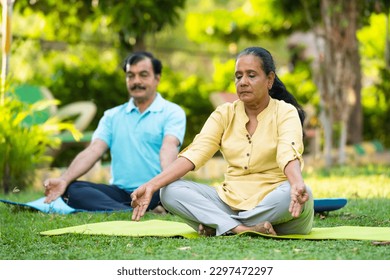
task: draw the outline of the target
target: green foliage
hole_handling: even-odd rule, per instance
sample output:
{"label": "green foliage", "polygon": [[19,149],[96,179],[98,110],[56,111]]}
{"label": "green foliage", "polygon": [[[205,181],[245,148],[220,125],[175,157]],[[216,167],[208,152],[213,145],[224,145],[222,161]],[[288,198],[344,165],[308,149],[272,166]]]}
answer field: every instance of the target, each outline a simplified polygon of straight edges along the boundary
{"label": "green foliage", "polygon": [[359,49],[362,58],[361,62],[365,80],[368,81],[362,92],[362,99],[364,124],[364,138],[369,140],[374,139],[379,139],[385,146],[390,147],[390,141],[389,133],[390,129],[390,106],[388,101],[390,97],[390,69],[386,68],[385,54],[386,44],[386,15],[382,14],[374,14],[369,17],[366,26],[358,31],[357,36],[360,43]]}
{"label": "green foliage", "polygon": [[61,143],[58,137],[54,137],[62,130],[70,130],[76,139],[80,136],[78,131],[74,128],[72,124],[61,122],[55,118],[49,118],[43,125],[33,124],[27,125],[28,118],[33,118],[35,113],[36,114],[53,104],[51,102],[43,101],[30,105],[24,103],[14,98],[12,94],[3,97],[3,102],[0,106],[0,155],[0,182],[4,192],[8,192],[12,188],[22,189],[31,184],[36,168],[51,162],[52,157],[46,154],[49,148],[55,149],[59,147]]}
{"label": "green foliage", "polygon": [[187,36],[192,40],[199,43],[206,42],[212,42],[219,41],[227,44],[232,43],[237,43],[243,39],[253,40],[258,39],[264,36],[271,36],[275,37],[289,32],[292,24],[289,17],[283,17],[272,11],[273,7],[275,1],[243,1],[235,2],[236,6],[228,10],[224,6],[218,7],[206,12],[191,12],[187,15],[186,22]]}
{"label": "green foliage", "polygon": [[[294,0],[279,0],[277,1],[273,1],[273,11],[280,12],[282,16],[289,18],[292,23],[292,28],[295,30],[307,30],[314,27],[322,19],[320,6],[323,0],[302,0],[298,1]],[[387,0],[355,0],[358,11],[360,16],[358,18],[360,26],[366,25],[371,14],[380,13],[388,14],[390,7],[390,2]],[[331,2],[331,8],[334,10],[339,10],[341,1],[336,0]]]}
{"label": "green foliage", "polygon": [[164,68],[161,81],[159,87],[159,92],[169,100],[181,106],[185,110],[187,117],[187,122],[185,139],[182,147],[184,147],[191,143],[196,134],[199,133],[209,115],[214,110],[209,100],[208,87],[203,80],[196,76],[195,75],[184,78],[180,73],[173,73],[170,69]]}
{"label": "green foliage", "polygon": [[389,147],[390,145],[389,130],[390,132],[390,104],[388,101],[390,98],[390,69],[382,68],[379,75],[380,77],[380,82],[376,86],[376,93],[373,99],[373,103],[371,107],[366,106],[364,112],[365,119],[364,128],[364,132],[368,139],[379,139],[385,146]]}
{"label": "green foliage", "polygon": [[234,93],[237,91],[235,89],[234,78],[235,61],[236,60],[232,59],[229,60],[224,63],[222,62],[218,59],[214,59],[214,68],[215,70],[213,76],[213,85],[216,91],[224,91]]}
{"label": "green foliage", "polygon": [[179,17],[179,10],[183,8],[186,1],[184,0],[159,0],[161,1],[147,0],[141,1],[135,0],[125,1],[108,0],[104,1],[100,1],[96,8],[99,8],[104,14],[109,15],[109,21],[113,24],[115,29],[124,31],[134,36],[138,36],[145,33],[154,33],[159,31],[166,25],[173,25]]}
{"label": "green foliage", "polygon": [[[142,43],[144,37],[148,34],[158,32],[165,26],[173,25],[176,22],[180,15],[179,11],[184,8],[186,0],[162,0],[158,1],[150,0],[145,0],[141,1],[135,0],[128,1],[106,0],[102,1],[78,0],[63,1],[55,0],[47,1],[16,1],[15,5],[15,9],[25,16],[29,16],[33,14],[40,15],[42,20],[47,25],[43,25],[45,40],[59,40],[75,44],[86,40],[98,42],[107,42],[108,37],[112,41],[119,38],[116,42],[122,50],[132,50],[136,43]],[[95,37],[88,36],[88,33],[93,33]],[[110,32],[103,32],[108,30],[109,28]],[[41,31],[39,36],[43,36]]]}
{"label": "green foliage", "polygon": [[37,38],[48,40],[59,40],[74,43],[80,42],[83,26],[80,22],[87,20],[91,13],[92,12],[91,1],[85,0],[81,1],[77,0],[60,1],[56,0],[49,0],[45,1],[15,1],[14,7],[16,12],[19,12],[23,16],[37,19],[29,22],[36,22],[35,28],[31,28],[34,26],[28,26],[23,33],[28,32],[35,32]]}
{"label": "green foliage", "polygon": [[104,111],[127,101],[129,96],[125,84],[125,79],[123,71],[118,65],[113,71],[109,71],[106,64],[93,63],[88,57],[84,58],[89,62],[87,66],[82,62],[69,65],[65,64],[58,64],[54,71],[55,79],[46,82],[57,99],[61,100],[64,105],[76,101],[89,100],[94,102],[97,106],[97,114],[87,129],[94,130],[97,126],[99,120],[103,115]]}
{"label": "green foliage", "polygon": [[359,51],[361,55],[361,62],[364,74],[369,77],[373,78],[377,77],[378,72],[373,72],[379,67],[383,67],[385,63],[384,56],[385,56],[386,36],[386,19],[387,15],[383,14],[372,14],[368,19],[368,24],[362,28],[357,32],[357,37],[359,41]]}
{"label": "green foliage", "polygon": [[284,72],[279,74],[280,78],[283,82],[288,90],[290,92],[294,95],[298,102],[303,105],[308,104],[315,105],[313,106],[318,106],[319,102],[319,97],[317,94],[317,89],[312,79],[311,71],[308,64],[303,62],[301,62],[294,66],[294,70],[291,72]]}
{"label": "green foliage", "polygon": [[292,29],[295,30],[299,29],[300,30],[306,30],[310,29],[311,21],[315,21],[321,19],[320,0],[302,0],[298,1],[294,0],[279,0],[273,2],[273,11],[277,11],[281,13],[282,16],[289,18],[292,23]]}

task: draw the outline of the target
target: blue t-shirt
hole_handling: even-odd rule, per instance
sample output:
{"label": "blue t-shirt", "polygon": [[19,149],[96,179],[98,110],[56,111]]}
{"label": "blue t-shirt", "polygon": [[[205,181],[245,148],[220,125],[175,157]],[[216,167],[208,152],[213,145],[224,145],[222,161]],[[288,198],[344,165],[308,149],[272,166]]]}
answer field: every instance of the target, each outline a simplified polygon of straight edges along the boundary
{"label": "blue t-shirt", "polygon": [[127,191],[132,191],[161,172],[160,159],[159,155],[163,140],[166,135],[171,135],[176,137],[182,145],[186,126],[186,118],[184,110],[179,106],[162,98],[159,92],[152,104],[141,114],[131,98],[129,102],[105,111],[104,115],[101,119],[92,139],[100,139],[106,142],[110,149],[111,157],[111,173],[112,177],[110,183],[122,188]]}

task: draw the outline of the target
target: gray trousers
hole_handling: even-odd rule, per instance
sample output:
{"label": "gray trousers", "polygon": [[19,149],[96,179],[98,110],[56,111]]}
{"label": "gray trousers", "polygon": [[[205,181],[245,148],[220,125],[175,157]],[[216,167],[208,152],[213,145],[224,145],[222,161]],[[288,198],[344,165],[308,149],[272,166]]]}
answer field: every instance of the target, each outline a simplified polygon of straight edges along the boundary
{"label": "gray trousers", "polygon": [[215,188],[202,184],[185,180],[178,180],[161,189],[160,192],[160,198],[163,205],[168,211],[182,218],[192,227],[197,230],[200,224],[216,229],[216,235],[221,235],[228,232],[232,229],[239,225],[252,226],[265,221],[270,222],[278,235],[291,234],[308,234],[312,228],[314,213],[314,206],[312,193],[309,187],[306,188],[311,198],[305,204],[301,215],[297,218],[293,218],[289,211],[290,199],[290,185],[287,180],[279,186],[265,197],[255,208],[245,211],[237,211],[233,210],[224,202],[219,197]]}

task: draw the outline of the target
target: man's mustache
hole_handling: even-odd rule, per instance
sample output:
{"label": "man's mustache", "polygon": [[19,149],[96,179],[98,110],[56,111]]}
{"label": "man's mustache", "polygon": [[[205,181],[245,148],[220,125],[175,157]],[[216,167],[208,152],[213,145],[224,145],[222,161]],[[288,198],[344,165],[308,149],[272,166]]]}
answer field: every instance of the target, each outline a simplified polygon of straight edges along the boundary
{"label": "man's mustache", "polygon": [[139,85],[135,85],[130,88],[132,90],[137,90],[137,89],[141,90],[145,90],[146,88],[143,86]]}

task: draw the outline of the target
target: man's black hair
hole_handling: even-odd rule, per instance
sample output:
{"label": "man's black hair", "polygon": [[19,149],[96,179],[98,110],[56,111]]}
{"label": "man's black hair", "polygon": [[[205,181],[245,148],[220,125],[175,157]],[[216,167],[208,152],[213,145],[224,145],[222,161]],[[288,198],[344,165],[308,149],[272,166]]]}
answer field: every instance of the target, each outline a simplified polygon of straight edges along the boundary
{"label": "man's black hair", "polygon": [[128,56],[125,60],[123,65],[123,69],[126,73],[126,65],[133,65],[144,59],[150,59],[152,63],[153,69],[155,75],[161,75],[162,69],[162,65],[161,61],[156,58],[152,55],[152,53],[144,51],[138,51],[140,52],[135,52]]}

